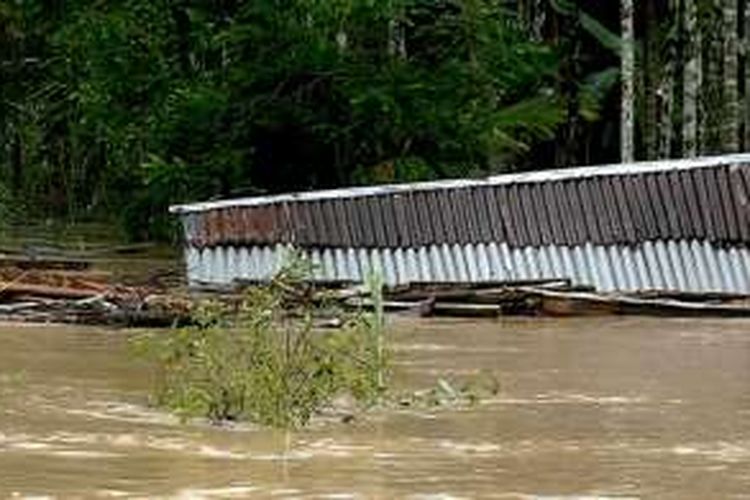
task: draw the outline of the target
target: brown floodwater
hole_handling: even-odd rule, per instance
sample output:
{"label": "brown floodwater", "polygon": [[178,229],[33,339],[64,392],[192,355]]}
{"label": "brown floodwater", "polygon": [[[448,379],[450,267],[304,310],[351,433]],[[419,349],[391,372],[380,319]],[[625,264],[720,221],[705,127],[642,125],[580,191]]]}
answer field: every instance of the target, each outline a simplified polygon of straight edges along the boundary
{"label": "brown floodwater", "polygon": [[183,423],[148,406],[149,370],[129,356],[126,332],[75,327],[0,325],[0,497],[202,497],[357,498],[750,498],[750,320],[608,318],[564,320],[508,320],[489,322],[395,320],[392,326],[398,384],[402,387],[427,387],[441,377],[459,380],[483,369],[495,372],[501,383],[501,393],[472,407],[426,411],[405,410],[376,413],[347,424],[325,421],[303,431],[287,434],[246,426],[219,428],[200,422]]}

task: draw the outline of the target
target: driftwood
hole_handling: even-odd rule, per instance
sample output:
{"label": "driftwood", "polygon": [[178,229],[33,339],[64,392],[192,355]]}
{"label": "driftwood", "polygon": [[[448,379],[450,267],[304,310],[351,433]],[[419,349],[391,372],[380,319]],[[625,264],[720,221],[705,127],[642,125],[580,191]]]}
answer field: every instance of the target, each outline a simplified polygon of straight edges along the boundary
{"label": "driftwood", "polygon": [[25,270],[29,269],[44,270],[83,270],[92,268],[92,262],[88,259],[60,257],[52,258],[36,258],[23,255],[0,255],[0,267],[13,267]]}
{"label": "driftwood", "polygon": [[72,299],[83,299],[95,296],[101,292],[101,290],[82,289],[74,288],[49,286],[19,283],[14,283],[0,282],[0,297],[17,296],[21,295],[28,296],[35,296],[47,298]]}
{"label": "driftwood", "polygon": [[[697,316],[750,317],[750,297],[734,294],[712,293],[708,294],[663,292],[651,292],[647,294],[597,294],[588,287],[575,287],[565,281],[555,280],[535,281],[533,287],[527,282],[506,282],[502,287],[497,283],[467,285],[463,284],[417,284],[413,287],[402,287],[386,290],[383,304],[386,311],[409,313],[421,316],[494,317],[508,315],[563,316],[620,315],[624,314],[670,316]],[[361,289],[337,291],[345,305],[352,307],[371,308],[373,303],[361,295]]]}
{"label": "driftwood", "polygon": [[589,293],[571,292],[562,292],[534,289],[525,290],[538,298],[540,313],[556,316],[625,314],[638,315],[679,316],[750,317],[750,301],[744,305],[739,305],[691,302],[671,299],[647,299],[622,295],[605,295]]}
{"label": "driftwood", "polygon": [[0,320],[132,326],[168,326],[188,320],[190,316],[189,306],[160,286],[125,286],[114,282],[110,272],[81,268],[77,265],[69,266],[67,261],[62,265],[61,261],[12,259],[13,265],[0,266]]}
{"label": "driftwood", "polygon": [[435,302],[432,306],[432,312],[434,316],[464,317],[468,318],[479,317],[496,317],[502,314],[502,309],[501,305],[485,304],[460,303],[444,302]]}

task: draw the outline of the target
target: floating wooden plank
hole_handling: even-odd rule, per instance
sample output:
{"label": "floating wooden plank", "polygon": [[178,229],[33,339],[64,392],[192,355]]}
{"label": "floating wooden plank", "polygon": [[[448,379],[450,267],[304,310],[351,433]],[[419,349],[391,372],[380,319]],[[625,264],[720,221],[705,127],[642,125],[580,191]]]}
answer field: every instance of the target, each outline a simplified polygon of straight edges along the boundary
{"label": "floating wooden plank", "polygon": [[590,293],[572,292],[563,292],[529,288],[523,290],[538,299],[540,313],[555,316],[606,315],[618,314],[672,316],[683,316],[750,317],[750,306],[689,302],[670,299],[643,299],[619,295],[603,295]]}
{"label": "floating wooden plank", "polygon": [[0,297],[7,297],[20,295],[67,299],[81,299],[93,297],[101,293],[100,291],[65,287],[56,287],[23,283],[5,282],[0,282]]}
{"label": "floating wooden plank", "polygon": [[55,257],[49,257],[35,258],[26,256],[10,255],[0,255],[0,267],[15,267],[24,270],[32,269],[39,270],[82,270],[89,269],[92,265],[92,261],[87,259]]}
{"label": "floating wooden plank", "polygon": [[495,304],[457,303],[446,302],[435,302],[432,306],[432,314],[436,316],[443,316],[467,318],[488,317],[496,317],[502,314],[502,306]]}

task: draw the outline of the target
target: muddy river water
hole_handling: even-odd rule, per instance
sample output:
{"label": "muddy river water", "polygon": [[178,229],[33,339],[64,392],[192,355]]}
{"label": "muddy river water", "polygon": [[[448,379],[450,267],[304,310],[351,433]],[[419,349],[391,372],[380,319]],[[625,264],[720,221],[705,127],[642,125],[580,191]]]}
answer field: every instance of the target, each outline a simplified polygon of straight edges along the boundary
{"label": "muddy river water", "polygon": [[396,320],[391,326],[399,386],[430,386],[439,377],[459,379],[482,369],[494,371],[501,383],[500,393],[473,407],[432,412],[403,410],[374,414],[349,424],[326,422],[292,435],[244,426],[222,429],[198,422],[184,424],[146,404],[150,379],[144,366],[129,356],[126,332],[84,328],[0,325],[0,497],[333,498],[750,498],[750,320],[611,319],[521,320],[482,322]]}

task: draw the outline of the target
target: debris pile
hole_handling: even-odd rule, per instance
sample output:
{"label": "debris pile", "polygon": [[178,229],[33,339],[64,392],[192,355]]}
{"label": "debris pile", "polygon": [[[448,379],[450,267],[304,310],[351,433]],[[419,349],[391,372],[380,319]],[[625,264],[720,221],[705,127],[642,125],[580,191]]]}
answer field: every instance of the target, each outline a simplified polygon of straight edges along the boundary
{"label": "debris pile", "polygon": [[[468,285],[464,283],[413,283],[408,286],[387,290],[384,295],[384,306],[387,311],[409,313],[424,317],[439,316],[462,317],[494,317],[514,315],[543,316],[641,315],[682,316],[750,317],[750,296],[726,293],[696,293],[657,291],[637,293],[601,293],[590,287],[572,285],[569,280],[548,280],[499,282]],[[343,302],[350,307],[371,307],[365,295],[348,289],[341,292]]]}
{"label": "debris pile", "polygon": [[188,301],[168,292],[165,287],[157,284],[129,285],[118,283],[113,277],[112,272],[95,269],[90,262],[83,260],[5,258],[0,261],[0,320],[51,323],[91,324],[129,326],[169,326],[188,317],[190,309]]}
{"label": "debris pile", "polygon": [[[252,283],[237,282],[233,287],[187,291],[179,277],[156,268],[138,280],[125,279],[84,259],[33,259],[0,255],[0,320],[51,323],[64,323],[137,327],[163,327],[189,323],[196,305],[207,298],[235,305]],[[573,286],[569,280],[557,279],[468,284],[464,283],[416,283],[384,290],[383,304],[385,311],[424,317],[492,318],[504,316],[580,316],[630,314],[668,316],[699,316],[750,317],[750,298],[736,294],[704,293],[697,294],[653,291],[639,294],[602,294],[589,287]],[[373,304],[366,289],[351,283],[309,283],[287,294],[291,312],[295,301],[317,301],[352,309],[370,309]],[[316,324],[323,327],[337,327],[338,323],[328,323],[326,318],[317,318]]]}

